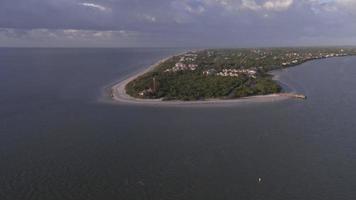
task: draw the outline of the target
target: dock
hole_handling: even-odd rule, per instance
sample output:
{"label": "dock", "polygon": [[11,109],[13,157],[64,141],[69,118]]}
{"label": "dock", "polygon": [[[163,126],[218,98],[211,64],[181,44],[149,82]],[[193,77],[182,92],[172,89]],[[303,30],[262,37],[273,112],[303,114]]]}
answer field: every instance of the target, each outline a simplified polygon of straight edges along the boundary
{"label": "dock", "polygon": [[284,96],[293,98],[306,100],[307,98],[307,96],[302,94],[290,93],[281,93],[280,96]]}

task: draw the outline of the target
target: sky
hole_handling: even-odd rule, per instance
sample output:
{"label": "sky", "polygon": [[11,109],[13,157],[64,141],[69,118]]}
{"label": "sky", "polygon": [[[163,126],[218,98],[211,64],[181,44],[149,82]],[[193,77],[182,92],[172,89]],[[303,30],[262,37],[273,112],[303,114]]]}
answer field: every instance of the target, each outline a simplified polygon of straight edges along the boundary
{"label": "sky", "polygon": [[356,0],[0,0],[0,46],[13,47],[254,47],[289,46],[356,45]]}

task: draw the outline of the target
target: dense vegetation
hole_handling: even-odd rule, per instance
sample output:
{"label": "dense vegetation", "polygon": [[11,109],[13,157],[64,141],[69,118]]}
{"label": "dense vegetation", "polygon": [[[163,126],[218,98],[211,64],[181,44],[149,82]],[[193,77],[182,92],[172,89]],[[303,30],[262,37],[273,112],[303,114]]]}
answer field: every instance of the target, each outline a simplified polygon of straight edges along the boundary
{"label": "dense vegetation", "polygon": [[179,72],[179,74],[157,75],[149,74],[145,75],[139,79],[129,83],[127,92],[132,95],[137,97],[137,91],[141,91],[148,88],[147,86],[151,87],[152,83],[152,76],[156,77],[157,86],[158,90],[147,96],[146,98],[163,98],[166,100],[180,99],[181,100],[195,100],[207,98],[214,98],[228,96],[236,88],[242,85],[245,81],[244,79],[231,77],[205,76],[196,73],[186,72]]}
{"label": "dense vegetation", "polygon": [[[348,48],[276,48],[272,49],[231,49],[205,50],[176,56],[159,65],[156,69],[139,77],[131,82],[126,86],[126,90],[129,95],[139,98],[171,100],[196,100],[216,98],[237,98],[255,95],[262,95],[281,92],[281,88],[272,78],[268,73],[270,70],[296,65],[312,59],[316,59],[337,56],[354,55],[356,50]],[[203,71],[212,70],[218,72],[226,69],[252,69],[256,71],[256,75],[252,76],[248,74],[239,74],[239,76],[228,76],[206,75]],[[169,71],[173,67],[180,62],[186,65],[191,64],[195,64],[199,67],[193,70]],[[183,61],[180,59],[184,56],[190,58]],[[193,54],[193,58],[188,56]]]}
{"label": "dense vegetation", "polygon": [[261,78],[254,81],[250,81],[250,82],[239,87],[235,89],[234,97],[244,97],[254,95],[263,95],[275,93],[279,93],[280,92],[282,88],[274,81],[269,78]]}
{"label": "dense vegetation", "polygon": [[179,72],[176,74],[161,74],[157,72],[150,72],[129,83],[127,86],[127,93],[134,97],[143,98],[139,96],[137,91],[141,91],[153,87],[153,82],[152,77],[155,77],[157,90],[144,97],[146,98],[162,98],[165,100],[198,100],[216,98],[231,98],[244,97],[254,95],[260,95],[280,92],[281,88],[268,76],[258,78],[253,80],[246,77],[231,77],[209,76],[204,76],[197,72],[193,73],[189,72]]}

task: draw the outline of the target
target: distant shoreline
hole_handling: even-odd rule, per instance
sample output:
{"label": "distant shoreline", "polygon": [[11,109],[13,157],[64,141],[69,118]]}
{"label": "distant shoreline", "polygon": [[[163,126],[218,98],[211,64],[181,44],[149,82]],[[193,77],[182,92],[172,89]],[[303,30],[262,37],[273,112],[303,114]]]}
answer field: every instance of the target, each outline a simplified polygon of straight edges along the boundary
{"label": "distant shoreline", "polygon": [[297,94],[287,93],[276,93],[265,95],[258,95],[239,98],[233,99],[208,99],[204,100],[188,101],[174,100],[164,101],[161,99],[146,99],[136,98],[129,95],[126,91],[126,85],[130,82],[134,80],[138,77],[144,74],[153,70],[157,67],[162,63],[172,58],[172,57],[181,55],[187,52],[182,52],[184,53],[175,54],[160,60],[154,64],[143,70],[118,83],[111,87],[111,99],[116,102],[128,104],[145,105],[168,105],[172,106],[187,105],[210,105],[229,104],[233,104],[247,102],[266,102],[277,101],[295,98]]}

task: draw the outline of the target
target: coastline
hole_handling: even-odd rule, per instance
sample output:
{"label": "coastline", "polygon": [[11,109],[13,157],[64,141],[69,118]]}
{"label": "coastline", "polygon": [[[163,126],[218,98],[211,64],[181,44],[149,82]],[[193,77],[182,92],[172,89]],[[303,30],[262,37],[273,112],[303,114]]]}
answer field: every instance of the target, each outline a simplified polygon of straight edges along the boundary
{"label": "coastline", "polygon": [[[289,93],[276,93],[265,95],[258,95],[239,98],[233,99],[211,99],[192,101],[179,101],[181,100],[164,101],[161,99],[144,99],[136,98],[131,96],[126,93],[126,85],[133,80],[142,75],[153,70],[157,67],[162,63],[170,59],[175,56],[178,56],[186,52],[183,52],[178,54],[172,55],[160,60],[154,64],[143,70],[116,84],[111,87],[111,92],[110,96],[112,100],[117,103],[131,104],[142,105],[166,105],[170,106],[197,105],[223,105],[244,103],[251,102],[267,102],[284,100],[289,99],[298,98],[299,94]],[[279,81],[277,76],[273,79]]]}

